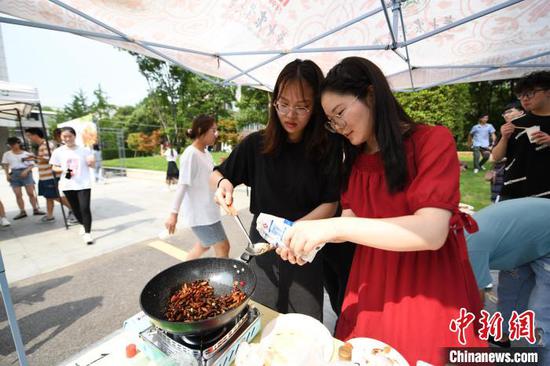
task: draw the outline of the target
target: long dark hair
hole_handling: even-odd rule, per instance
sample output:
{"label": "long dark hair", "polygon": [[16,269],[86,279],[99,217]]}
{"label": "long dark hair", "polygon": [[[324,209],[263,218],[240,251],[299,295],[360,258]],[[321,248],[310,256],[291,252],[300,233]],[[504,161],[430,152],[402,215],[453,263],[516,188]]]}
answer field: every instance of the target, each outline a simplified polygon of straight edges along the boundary
{"label": "long dark hair", "polygon": [[276,154],[287,138],[287,134],[282,125],[274,105],[280,94],[289,83],[297,81],[303,89],[305,85],[309,86],[313,91],[313,99],[312,112],[308,123],[304,130],[303,139],[306,146],[306,154],[309,159],[318,160],[322,159],[327,155],[329,142],[328,133],[323,127],[326,117],[320,103],[320,85],[324,78],[321,70],[313,61],[297,59],[286,65],[280,73],[276,81],[270,105],[268,125],[263,132],[264,139],[264,144],[262,150],[262,154]]}
{"label": "long dark hair", "polygon": [[[366,104],[367,96],[370,86],[374,98],[373,115],[375,136],[378,143],[385,170],[385,174],[389,191],[393,193],[403,190],[407,184],[408,176],[404,140],[414,129],[415,123],[407,114],[393,95],[386,79],[382,72],[375,64],[368,60],[360,57],[348,57],[332,68],[322,84],[322,92],[330,91],[342,95],[350,94],[356,96],[358,100]],[[345,159],[343,169],[343,190],[347,189],[347,183],[355,158],[365,149],[365,144],[358,146],[345,144]]]}

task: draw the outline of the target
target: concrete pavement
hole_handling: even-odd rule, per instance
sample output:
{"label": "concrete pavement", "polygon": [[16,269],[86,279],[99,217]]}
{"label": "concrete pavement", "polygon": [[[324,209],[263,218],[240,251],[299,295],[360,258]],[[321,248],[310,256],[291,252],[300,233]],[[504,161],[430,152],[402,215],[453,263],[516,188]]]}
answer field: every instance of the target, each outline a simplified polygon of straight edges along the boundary
{"label": "concrete pavement", "polygon": [[[174,191],[168,191],[164,182],[164,172],[139,171],[130,173],[128,177],[109,179],[105,185],[95,185],[92,189],[92,213],[93,217],[92,232],[96,244],[88,246],[84,244],[78,233],[80,225],[72,226],[67,231],[64,227],[60,208],[57,203],[55,209],[56,223],[40,223],[40,216],[30,216],[16,221],[12,219],[18,212],[15,197],[5,178],[4,173],[0,173],[0,196],[11,224],[9,228],[0,228],[0,246],[6,267],[6,274],[10,283],[48,272],[57,269],[149,239],[154,239],[162,229],[171,207]],[[236,188],[235,207],[242,212],[243,218],[249,223],[251,218],[248,209],[248,199],[245,187],[241,186]],[[228,231],[233,246],[231,254],[237,256],[238,243],[245,244],[245,238],[237,231],[233,234],[229,223]],[[190,230],[179,225],[177,233],[167,241],[177,243],[182,237],[192,235]],[[30,204],[24,195],[28,215],[32,212]],[[41,208],[45,210],[46,204],[44,198],[39,198]]]}
{"label": "concrete pavement", "polygon": [[[18,213],[14,195],[0,172],[0,196],[12,225],[0,231],[0,244],[15,309],[30,365],[49,366],[57,364],[121,328],[122,322],[139,311],[139,294],[145,283],[157,273],[182,260],[182,251],[190,249],[196,240],[190,229],[179,226],[175,235],[163,242],[157,238],[171,207],[174,191],[167,191],[163,172],[132,171],[128,177],[108,179],[106,185],[95,185],[92,189],[93,236],[97,239],[92,246],[84,244],[78,233],[78,225],[66,230],[62,222],[60,208],[56,206],[57,222],[50,224],[41,224],[38,217],[30,216],[17,222],[10,219]],[[2,304],[0,304],[0,365],[17,365],[16,355]],[[232,218],[224,215],[222,221],[231,244],[230,257],[239,257],[247,242]],[[246,188],[241,186],[235,192],[235,205],[245,226],[249,226],[253,216],[248,212],[249,199]],[[330,329],[334,328],[335,317],[330,308],[329,300],[326,296],[325,325]],[[40,206],[45,209],[45,201],[40,197]],[[31,212],[26,197],[27,213]]]}

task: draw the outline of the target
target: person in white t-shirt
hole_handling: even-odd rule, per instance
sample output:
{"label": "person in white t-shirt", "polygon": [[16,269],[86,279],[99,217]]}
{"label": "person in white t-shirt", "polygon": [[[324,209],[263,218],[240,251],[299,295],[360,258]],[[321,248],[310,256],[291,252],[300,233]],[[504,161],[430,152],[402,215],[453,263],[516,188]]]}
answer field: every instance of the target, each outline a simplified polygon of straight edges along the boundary
{"label": "person in white t-shirt", "polygon": [[32,173],[32,169],[35,165],[31,160],[34,155],[22,149],[22,141],[17,137],[9,137],[7,142],[11,149],[5,152],[2,157],[2,165],[5,171],[7,180],[10,184],[15,195],[20,212],[12,219],[17,220],[27,217],[23,197],[22,188],[24,187],[32,207],[34,215],[43,215],[46,213],[39,209],[37,198],[35,192],[35,184]]}
{"label": "person in white t-shirt", "polygon": [[165,224],[166,228],[170,234],[174,233],[180,212],[183,217],[183,222],[190,227],[199,240],[188,254],[187,260],[195,259],[207,252],[210,247],[214,248],[216,257],[228,258],[230,246],[221,222],[220,210],[213,200],[213,193],[209,187],[208,181],[214,166],[213,158],[206,148],[215,143],[217,136],[217,127],[213,117],[201,115],[193,120],[192,128],[187,131],[187,135],[194,140],[192,144],[186,148],[180,159],[180,172],[176,195],[171,213]]}
{"label": "person in white t-shirt", "polygon": [[63,191],[69,202],[78,221],[83,227],[81,230],[84,242],[89,245],[94,243],[91,234],[92,217],[90,208],[91,184],[90,167],[95,167],[95,160],[93,154],[89,149],[76,145],[75,141],[76,133],[74,129],[70,127],[63,127],[61,130],[61,138],[64,144],[52,152],[50,163],[54,171],[60,175],[59,189]]}
{"label": "person in white t-shirt", "polygon": [[178,158],[178,154],[177,150],[173,148],[171,144],[167,141],[163,155],[168,163],[166,177],[166,183],[170,191],[171,185],[178,184],[179,171],[176,162]]}

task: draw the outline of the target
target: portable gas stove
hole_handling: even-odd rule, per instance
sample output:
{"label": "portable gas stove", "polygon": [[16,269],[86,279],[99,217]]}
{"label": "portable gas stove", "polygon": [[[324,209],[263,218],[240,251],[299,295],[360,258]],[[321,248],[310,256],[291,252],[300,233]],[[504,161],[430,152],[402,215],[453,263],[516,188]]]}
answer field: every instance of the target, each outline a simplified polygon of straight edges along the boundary
{"label": "portable gas stove", "polygon": [[234,360],[238,346],[244,341],[249,342],[254,338],[261,328],[261,314],[257,308],[249,305],[237,318],[227,325],[214,332],[204,336],[184,336],[171,334],[152,325],[140,333],[140,337],[143,341],[143,347],[146,354],[156,361],[160,361],[162,365],[209,366],[227,366]]}

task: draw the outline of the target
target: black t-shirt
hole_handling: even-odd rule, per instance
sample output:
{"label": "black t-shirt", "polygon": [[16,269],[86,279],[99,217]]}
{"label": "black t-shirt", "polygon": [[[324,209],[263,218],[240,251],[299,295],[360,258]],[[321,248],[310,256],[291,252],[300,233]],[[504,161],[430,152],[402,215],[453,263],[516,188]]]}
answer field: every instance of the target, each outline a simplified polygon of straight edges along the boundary
{"label": "black t-shirt", "polygon": [[[242,183],[251,187],[251,196],[250,211],[256,216],[261,213],[266,213],[292,220],[297,220],[304,216],[323,203],[335,202],[339,200],[339,179],[336,171],[326,171],[326,161],[315,162],[306,157],[305,142],[295,143],[285,142],[276,154],[261,154],[263,137],[262,132],[255,132],[246,137],[235,149],[223,163],[215,168],[236,186]],[[338,150],[334,149],[328,159],[337,159],[333,152]]]}
{"label": "black t-shirt", "polygon": [[[509,139],[506,154],[507,159],[505,168],[504,179],[504,185],[501,194],[506,198],[518,198],[532,196],[550,198],[550,146],[531,143],[524,129],[516,129]],[[512,123],[518,127],[529,127],[539,125],[541,131],[550,134],[550,116],[538,116],[530,114],[513,121]]]}

